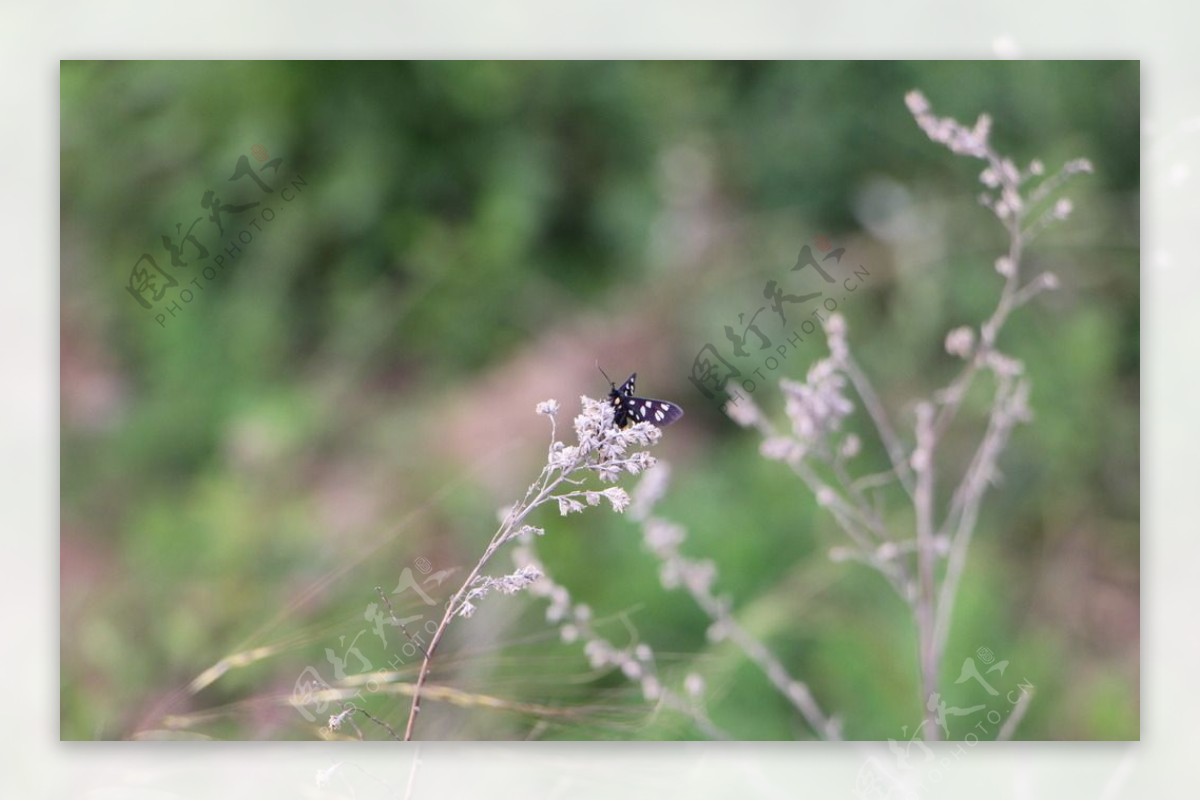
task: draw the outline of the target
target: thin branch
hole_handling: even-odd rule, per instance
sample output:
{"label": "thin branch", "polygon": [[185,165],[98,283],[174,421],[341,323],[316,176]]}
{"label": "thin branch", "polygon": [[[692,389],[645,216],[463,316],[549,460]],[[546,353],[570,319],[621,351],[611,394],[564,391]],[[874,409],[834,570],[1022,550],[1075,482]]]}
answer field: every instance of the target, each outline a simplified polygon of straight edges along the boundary
{"label": "thin branch", "polygon": [[[643,642],[619,648],[596,630],[590,609],[584,605],[571,603],[569,591],[553,579],[537,556],[536,542],[531,539],[512,555],[519,568],[535,566],[542,575],[534,594],[549,597],[552,605],[547,615],[554,620],[561,620],[560,631],[565,641],[583,641],[584,650],[593,668],[618,668],[628,679],[640,681],[645,700],[654,700],[658,706],[668,708],[690,719],[705,736],[714,740],[730,740],[730,736],[709,718],[705,709],[699,703],[689,703],[660,680],[652,649]],[[631,643],[637,643],[637,630],[626,614],[619,617],[629,632]]]}
{"label": "thin branch", "polygon": [[400,628],[403,633],[408,640],[428,658],[428,653],[421,643],[419,639],[413,637],[404,624],[400,619],[396,617],[391,601],[380,586],[376,586],[375,590],[388,609],[389,615],[394,625]]}
{"label": "thin branch", "polygon": [[[414,689],[404,736],[405,741],[411,741],[420,709],[421,694],[429,675],[432,663],[432,658],[450,623],[459,612],[463,601],[478,576],[506,538],[506,534],[514,530],[539,503],[545,499],[558,482],[545,483],[532,502],[511,510],[505,521],[496,532],[479,560],[447,604],[445,612],[430,640],[429,646],[426,650]],[[549,482],[549,473],[543,470],[543,481]]]}
{"label": "thin branch", "polygon": [[905,449],[890,423],[887,413],[869,379],[853,358],[847,353],[842,361],[841,368],[845,375],[849,377],[871,418],[887,452],[896,476],[911,498],[914,494],[915,490],[911,468],[907,459]]}
{"label": "thin branch", "polygon": [[916,447],[913,456],[913,468],[916,474],[915,496],[918,583],[914,611],[918,633],[922,700],[926,715],[925,738],[929,740],[940,740],[940,729],[935,711],[928,702],[936,692],[940,660],[935,635],[935,567],[937,558],[933,516],[936,437],[933,427],[933,407],[926,402],[917,406]]}
{"label": "thin branch", "polygon": [[1033,699],[1033,691],[1022,688],[1020,696],[1001,728],[996,739],[1000,741],[1007,741],[1011,739],[1020,723],[1023,719]]}
{"label": "thin branch", "polygon": [[950,554],[938,601],[938,612],[936,626],[936,640],[939,651],[943,648],[948,637],[951,616],[981,504],[989,481],[1013,427],[1020,418],[1028,385],[1022,382],[1009,392],[1006,382],[1002,381],[992,408],[987,430],[959,488],[955,492],[951,514],[959,507],[957,526],[950,536]]}
{"label": "thin branch", "polygon": [[[672,589],[681,584],[697,605],[710,619],[716,632],[730,639],[761,669],[771,683],[800,713],[817,736],[829,740],[841,740],[841,731],[838,722],[824,713],[806,683],[790,675],[780,660],[767,648],[744,629],[730,612],[727,603],[713,594],[712,587],[716,574],[710,563],[690,559],[682,555],[678,547],[685,535],[683,527],[650,516],[647,507],[641,520],[645,545],[662,564],[662,574],[672,576],[671,580],[662,579],[665,588]],[[647,476],[643,483],[660,483]]]}
{"label": "thin branch", "polygon": [[[415,682],[404,737],[405,742],[412,739],[420,708],[422,694],[430,673],[435,653],[453,619],[460,615],[469,615],[473,607],[469,602],[482,596],[482,587],[476,585],[485,568],[499,548],[522,532],[521,525],[532,511],[550,500],[559,499],[561,514],[585,508],[574,499],[582,495],[606,496],[615,510],[620,511],[629,500],[623,491],[610,488],[593,493],[569,492],[557,497],[554,492],[562,483],[574,484],[576,470],[599,471],[602,479],[613,480],[624,472],[635,473],[644,470],[654,459],[645,451],[627,457],[623,454],[634,447],[653,444],[661,435],[659,429],[647,423],[638,423],[626,429],[614,427],[612,405],[582,397],[583,410],[574,423],[579,446],[565,446],[555,438],[558,403],[552,400],[538,404],[537,411],[551,419],[551,442],[547,450],[547,462],[520,502],[509,509],[477,562],[448,602],[442,617],[431,637]],[[506,585],[515,590],[531,579],[525,574],[522,584],[510,582]]]}

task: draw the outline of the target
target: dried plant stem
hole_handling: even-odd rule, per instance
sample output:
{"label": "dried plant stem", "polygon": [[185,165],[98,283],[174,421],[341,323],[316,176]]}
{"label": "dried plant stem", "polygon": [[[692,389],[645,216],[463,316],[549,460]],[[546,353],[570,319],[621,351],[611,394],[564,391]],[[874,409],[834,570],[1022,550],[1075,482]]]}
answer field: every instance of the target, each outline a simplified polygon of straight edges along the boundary
{"label": "dried plant stem", "polygon": [[818,736],[828,740],[841,740],[839,726],[823,712],[813,696],[807,684],[791,676],[782,663],[770,650],[746,631],[736,620],[725,605],[706,588],[685,582],[689,593],[700,608],[719,626],[721,631],[749,657],[763,672],[776,689],[795,706]]}
{"label": "dried plant stem", "polygon": [[1005,741],[1010,740],[1026,713],[1033,698],[1033,691],[1023,689],[1017,702],[995,738],[999,741]]}
{"label": "dried plant stem", "polygon": [[[875,552],[875,544],[868,535],[871,530],[876,531],[879,541],[892,542],[877,513],[862,500],[856,505],[848,501],[823,483],[810,467],[801,459],[789,459],[788,464],[815,496],[821,497],[822,489],[827,495],[827,506],[841,529],[859,548],[864,557],[868,557]],[[888,581],[898,595],[905,598],[908,581],[908,572],[902,562],[880,559],[865,558],[861,560],[878,570]]]}
{"label": "dried plant stem", "polygon": [[[731,736],[712,721],[698,698],[686,699],[660,681],[653,649],[645,643],[620,648],[604,637],[595,628],[590,607],[572,603],[569,591],[549,574],[538,555],[536,541],[531,537],[513,553],[519,568],[534,563],[543,576],[531,592],[551,598],[548,617],[559,624],[564,640],[581,642],[593,668],[616,667],[630,680],[639,679],[646,700],[656,702],[658,706],[672,710],[692,720],[698,730],[711,740],[730,740]],[[636,634],[627,619],[626,624],[636,641]]]}
{"label": "dried plant stem", "polygon": [[916,446],[912,461],[916,477],[914,497],[916,522],[918,582],[914,608],[917,629],[922,691],[926,720],[925,733],[926,739],[935,740],[941,737],[934,704],[929,702],[937,691],[940,656],[936,635],[936,579],[935,575],[937,554],[933,522],[934,454],[933,410],[930,404],[920,404],[917,409]]}
{"label": "dried plant stem", "polygon": [[[959,326],[946,334],[945,351],[965,361],[949,383],[916,403],[913,450],[897,433],[869,377],[850,354],[844,317],[834,313],[824,322],[830,355],[812,365],[803,383],[786,378],[779,381],[792,431],[777,432],[755,405],[742,398],[725,409],[738,425],[757,428],[763,434],[762,456],[787,463],[844,531],[853,546],[830,549],[831,558],[857,560],[874,568],[889,581],[912,613],[917,635],[918,670],[926,740],[940,739],[945,731],[939,720],[938,681],[954,606],[981,505],[1014,425],[1031,418],[1028,408],[1029,382],[1021,377],[1023,364],[997,349],[998,336],[1013,311],[1058,282],[1053,273],[1044,273],[1022,285],[1021,259],[1026,246],[1054,221],[1068,218],[1073,205],[1060,197],[1049,210],[1036,211],[1071,175],[1093,171],[1089,160],[1075,158],[1029,192],[1025,182],[1044,173],[1044,164],[1033,160],[1024,172],[989,144],[990,117],[982,114],[972,128],[932,114],[928,100],[916,90],[904,98],[917,123],[930,138],[956,154],[983,160],[987,165],[978,178],[986,189],[979,201],[995,214],[1008,235],[1007,252],[994,263],[1004,280],[994,310],[979,326]],[[938,451],[976,378],[986,371],[997,381],[986,428],[948,504],[938,503]],[[840,431],[855,405],[842,393],[848,381],[871,420],[872,432],[886,451],[891,469],[856,477],[845,463],[861,450],[858,435]],[[912,503],[913,537],[894,537],[876,489],[898,483]],[[1022,697],[1003,733],[1011,735],[1030,700]],[[821,465],[829,465],[836,480],[825,481]]]}
{"label": "dried plant stem", "polygon": [[544,503],[557,500],[561,515],[580,511],[607,498],[614,511],[622,512],[629,502],[628,494],[617,486],[600,489],[583,488],[587,479],[598,476],[602,482],[615,482],[623,473],[638,474],[654,463],[654,458],[644,451],[629,453],[634,447],[652,445],[661,435],[657,428],[643,421],[623,430],[613,425],[613,411],[610,404],[581,396],[582,413],[573,422],[579,445],[570,447],[556,439],[558,403],[552,399],[537,405],[537,412],[550,418],[551,432],[546,464],[521,500],[503,513],[502,521],[477,562],[448,602],[442,617],[423,652],[423,658],[414,687],[404,737],[405,742],[412,739],[425,686],[430,674],[435,654],[453,619],[458,616],[469,617],[477,600],[493,590],[510,593],[531,585],[541,576],[536,570],[524,570],[498,579],[484,575],[483,570],[502,546],[519,537],[545,533],[523,523],[529,514]]}
{"label": "dried plant stem", "polygon": [[[710,561],[687,558],[679,551],[687,533],[682,527],[651,515],[652,506],[665,489],[669,472],[668,466],[660,464],[647,474],[637,492],[638,499],[631,514],[642,523],[644,543],[660,562],[660,579],[666,589],[684,588],[695,603],[712,622],[710,638],[714,640],[727,638],[761,669],[769,681],[797,710],[820,739],[841,740],[841,728],[838,719],[825,715],[806,683],[792,676],[774,653],[742,627],[730,610],[730,601],[714,593],[713,586],[716,579],[716,568]],[[759,417],[759,426],[770,426]],[[813,478],[805,475],[806,482]]]}
{"label": "dried plant stem", "polygon": [[722,627],[724,632],[763,672],[772,684],[801,714],[815,733],[823,739],[836,741],[841,739],[840,725],[832,718],[826,716],[812,694],[807,684],[792,677],[781,662],[769,649],[747,632],[715,598],[692,592],[693,597],[709,616]]}
{"label": "dried plant stem", "polygon": [[877,432],[888,454],[896,477],[911,497],[915,494],[911,468],[907,459],[904,446],[892,427],[885,409],[866,374],[847,351],[841,358],[841,369],[850,380],[875,426]]}
{"label": "dried plant stem", "polygon": [[399,736],[390,725],[363,709],[357,707],[356,711],[360,713],[379,726],[386,730],[393,740],[400,740]]}
{"label": "dried plant stem", "polygon": [[950,552],[938,600],[935,633],[935,643],[939,653],[944,649],[957,592],[965,566],[968,550],[986,488],[1013,427],[1020,420],[1028,385],[1022,382],[1015,385],[1009,380],[1000,380],[989,418],[987,429],[958,489],[954,493],[945,525],[945,533],[950,542]]}
{"label": "dried plant stem", "polygon": [[[526,500],[509,512],[504,521],[494,535],[479,560],[447,604],[443,616],[424,651],[424,655],[412,697],[408,719],[405,729],[404,740],[411,741],[420,708],[422,692],[430,672],[434,654],[452,620],[460,611],[467,594],[491,558],[522,522],[531,510],[544,501],[565,478],[566,472],[562,470],[556,480],[550,480],[551,471],[548,466],[526,495]],[[527,501],[535,489],[539,489],[531,502]]]}

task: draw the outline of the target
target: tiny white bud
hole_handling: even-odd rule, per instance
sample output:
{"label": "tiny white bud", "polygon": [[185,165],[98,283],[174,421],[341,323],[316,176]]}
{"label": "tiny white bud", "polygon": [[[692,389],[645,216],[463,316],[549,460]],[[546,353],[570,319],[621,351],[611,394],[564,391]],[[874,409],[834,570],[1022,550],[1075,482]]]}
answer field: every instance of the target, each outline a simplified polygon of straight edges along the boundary
{"label": "tiny white bud", "polygon": [[951,330],[947,335],[945,341],[945,348],[948,354],[962,358],[966,358],[970,355],[974,345],[974,330],[966,325]]}
{"label": "tiny white bud", "polygon": [[861,442],[857,435],[853,434],[849,434],[844,439],[841,446],[841,453],[844,458],[853,458],[858,455],[861,449]]}
{"label": "tiny white bud", "polygon": [[831,561],[837,563],[847,561],[853,556],[853,552],[850,549],[840,546],[831,547],[828,553],[828,556]]}
{"label": "tiny white bud", "polygon": [[825,321],[825,329],[828,335],[832,337],[840,337],[845,336],[847,328],[845,319],[843,315],[839,313],[834,313]]}
{"label": "tiny white bud", "polygon": [[906,105],[912,114],[919,115],[927,113],[930,109],[930,104],[923,94],[918,90],[912,90],[905,94],[905,101]]}
{"label": "tiny white bud", "polygon": [[1013,377],[1022,374],[1024,370],[1024,366],[1021,361],[992,350],[988,355],[987,360],[988,366],[999,376]]}
{"label": "tiny white bud", "polygon": [[743,397],[739,400],[731,400],[725,404],[724,411],[734,422],[743,427],[750,427],[756,424],[760,418],[760,414],[756,405],[747,398]]}
{"label": "tiny white bud", "polygon": [[760,452],[765,459],[783,461],[788,459],[791,455],[793,451],[794,441],[789,438],[783,437],[771,437],[763,441],[760,447]]}

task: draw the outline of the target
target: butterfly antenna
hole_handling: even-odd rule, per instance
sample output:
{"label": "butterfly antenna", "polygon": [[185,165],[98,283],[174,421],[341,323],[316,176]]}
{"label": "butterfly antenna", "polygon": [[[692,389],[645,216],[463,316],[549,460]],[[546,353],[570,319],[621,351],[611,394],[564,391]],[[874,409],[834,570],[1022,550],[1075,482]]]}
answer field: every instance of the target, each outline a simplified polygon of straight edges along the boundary
{"label": "butterfly antenna", "polygon": [[610,384],[610,386],[615,387],[615,383],[611,381],[611,380],[603,370],[603,369],[599,367],[598,361],[597,359],[596,366],[597,368],[602,374],[605,378]]}

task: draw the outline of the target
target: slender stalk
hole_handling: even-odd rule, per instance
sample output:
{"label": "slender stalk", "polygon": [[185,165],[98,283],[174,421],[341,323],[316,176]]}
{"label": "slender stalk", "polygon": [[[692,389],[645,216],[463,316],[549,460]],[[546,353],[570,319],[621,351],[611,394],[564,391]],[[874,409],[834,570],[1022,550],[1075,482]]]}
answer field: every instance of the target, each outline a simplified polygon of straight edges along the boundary
{"label": "slender stalk", "polygon": [[1005,741],[1010,740],[1024,717],[1033,698],[1033,692],[1022,690],[1020,697],[1002,726],[997,736],[997,741]]}
{"label": "slender stalk", "polygon": [[[602,481],[613,483],[621,473],[640,473],[655,462],[648,452],[627,453],[633,447],[651,445],[659,439],[660,430],[645,421],[624,429],[613,426],[613,412],[610,404],[582,397],[583,412],[574,420],[579,446],[566,446],[556,439],[557,429],[555,417],[559,408],[556,400],[539,403],[536,411],[551,418],[551,441],[547,451],[547,463],[520,501],[510,508],[479,559],[449,601],[427,647],[414,685],[404,740],[412,740],[424,691],[437,650],[454,618],[459,615],[468,616],[474,608],[471,602],[497,588],[504,592],[515,592],[539,577],[526,571],[496,579],[483,576],[483,570],[501,547],[528,530],[541,531],[521,525],[530,513],[545,502],[558,499],[560,513],[564,515],[598,504],[602,497],[607,498],[613,509],[620,513],[629,502],[628,495],[619,487],[591,490],[570,488],[583,485],[585,478],[598,474]],[[555,490],[566,484],[566,491],[555,495]]]}
{"label": "slender stalk", "polygon": [[430,640],[429,646],[425,649],[421,667],[415,685],[404,735],[404,741],[411,741],[419,712],[422,692],[430,672],[434,655],[450,623],[460,610],[464,599],[479,575],[500,546],[507,541],[509,535],[523,521],[530,511],[538,506],[563,479],[562,474],[552,482],[547,468],[531,488],[526,497],[541,483],[541,488],[532,502],[523,502],[511,511],[493,537],[480,559],[447,604],[445,612]]}
{"label": "slender stalk", "polygon": [[937,557],[933,518],[934,488],[934,457],[936,442],[933,426],[933,407],[923,402],[917,409],[916,448],[913,457],[913,466],[916,477],[914,496],[917,536],[918,583],[914,609],[917,631],[923,706],[926,719],[924,735],[927,740],[940,740],[940,729],[932,700],[938,689],[937,683],[940,661],[936,637],[936,594],[935,573]]}
{"label": "slender stalk", "polygon": [[870,416],[887,452],[897,478],[908,493],[912,497],[915,491],[912,478],[912,471],[906,458],[905,449],[892,427],[885,409],[866,374],[858,365],[848,352],[842,362],[842,369],[849,378]]}
{"label": "slender stalk", "polygon": [[1024,404],[1024,385],[1011,386],[1011,381],[1002,380],[997,389],[986,431],[959,487],[953,497],[943,533],[950,541],[950,553],[938,600],[935,635],[939,651],[944,649],[957,592],[965,566],[967,554],[978,517],[978,512],[996,464]]}

